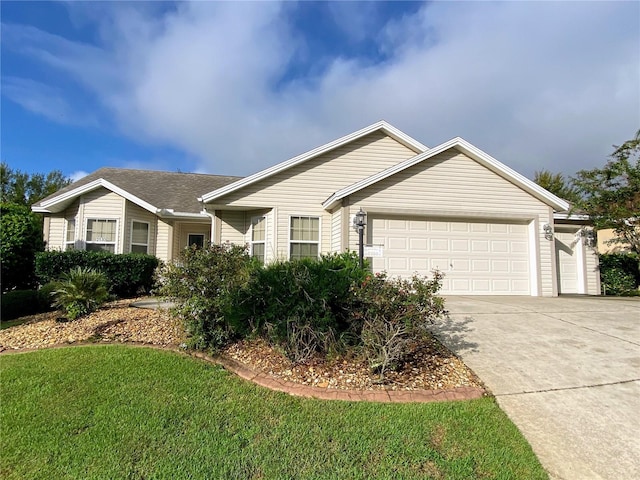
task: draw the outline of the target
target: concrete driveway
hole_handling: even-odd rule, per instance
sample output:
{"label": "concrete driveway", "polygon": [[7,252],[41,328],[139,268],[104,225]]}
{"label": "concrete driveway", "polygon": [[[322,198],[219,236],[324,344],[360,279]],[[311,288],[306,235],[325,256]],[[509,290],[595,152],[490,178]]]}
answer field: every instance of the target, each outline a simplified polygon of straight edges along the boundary
{"label": "concrete driveway", "polygon": [[451,296],[445,300],[451,319],[436,326],[436,334],[473,369],[495,395],[501,407],[524,434],[552,479],[640,479],[640,299],[568,296],[553,298],[525,297],[493,297]]}

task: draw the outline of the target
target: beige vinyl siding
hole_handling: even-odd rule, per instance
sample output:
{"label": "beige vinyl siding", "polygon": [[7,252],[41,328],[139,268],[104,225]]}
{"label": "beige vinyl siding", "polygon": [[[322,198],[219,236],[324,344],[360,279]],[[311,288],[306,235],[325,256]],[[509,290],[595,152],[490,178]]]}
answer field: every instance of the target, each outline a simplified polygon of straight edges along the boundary
{"label": "beige vinyl siding", "polygon": [[132,221],[137,221],[149,223],[149,235],[148,254],[156,255],[157,221],[157,216],[154,214],[126,200],[126,212],[124,225],[125,235],[125,243],[123,251],[127,253],[131,252],[131,233]]}
{"label": "beige vinyl siding", "polygon": [[156,245],[156,249],[155,253],[158,258],[166,262],[172,260],[171,252],[172,254],[173,236],[173,226],[159,219],[158,218],[157,224]]}
{"label": "beige vinyl siding", "polygon": [[86,241],[86,236],[87,220],[92,219],[116,219],[116,238],[115,253],[124,253],[125,249],[124,218],[124,209],[125,199],[117,194],[104,188],[100,188],[82,196],[80,202],[81,205],[78,223],[81,229],[81,238]]}
{"label": "beige vinyl siding", "polygon": [[248,186],[219,199],[215,200],[215,205],[252,208],[269,207],[278,207],[276,230],[275,258],[289,258],[289,220],[291,216],[315,216],[321,218],[321,253],[327,253],[332,250],[331,228],[331,216],[320,205],[332,193],[409,158],[414,157],[416,153],[381,132],[374,132],[337,149]]}
{"label": "beige vinyl siding", "polygon": [[597,246],[593,247],[585,246],[586,262],[586,271],[587,289],[586,293],[590,295],[601,295],[600,275],[599,260],[597,250]]}
{"label": "beige vinyl siding", "polygon": [[221,211],[217,214],[221,220],[221,224],[220,239],[221,243],[233,243],[239,245],[244,245],[247,241],[246,235],[249,228],[250,219],[248,222],[244,211]]}
{"label": "beige vinyl siding", "polygon": [[[537,269],[541,271],[539,277],[540,295],[551,296],[557,294],[555,274],[552,263],[555,257],[553,242],[544,239],[541,226],[545,223],[553,224],[552,211],[548,206],[502,177],[455,150],[450,150],[418,164],[353,194],[349,198],[351,216],[361,207],[371,213],[390,213],[431,217],[506,219],[537,223],[536,229],[538,254]],[[357,249],[357,234],[349,232],[349,249]]]}
{"label": "beige vinyl siding", "polygon": [[332,213],[331,218],[331,252],[338,252],[342,251],[342,209],[338,208]]}
{"label": "beige vinyl siding", "polygon": [[47,250],[63,250],[64,248],[65,220],[64,215],[56,215],[50,217],[49,230],[49,238],[44,240],[48,241],[47,242]]}

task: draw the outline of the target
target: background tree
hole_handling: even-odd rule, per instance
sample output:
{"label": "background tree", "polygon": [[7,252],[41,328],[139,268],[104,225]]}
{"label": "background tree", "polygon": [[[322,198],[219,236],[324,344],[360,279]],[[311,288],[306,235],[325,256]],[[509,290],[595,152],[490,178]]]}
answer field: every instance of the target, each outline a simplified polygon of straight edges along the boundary
{"label": "background tree", "polygon": [[35,203],[71,183],[71,179],[65,177],[60,170],[55,170],[46,174],[38,173],[31,174],[25,173],[19,170],[14,170],[9,167],[7,163],[3,162],[0,165],[0,185],[1,201],[5,203],[12,203],[25,206],[30,206]]}
{"label": "background tree", "polygon": [[604,167],[591,170],[581,170],[572,179],[572,183],[576,188],[581,198],[575,203],[574,207],[587,213],[597,229],[612,228],[617,236],[616,240],[628,246],[630,250],[640,255],[640,129],[634,137],[620,146],[614,146],[615,150]]}
{"label": "background tree", "polygon": [[44,250],[41,218],[32,212],[29,207],[21,205],[5,203],[0,203],[0,267],[1,283],[0,288],[3,292],[15,289],[23,289],[35,287],[35,273],[34,262],[36,252]]}
{"label": "background tree", "polygon": [[43,251],[44,247],[42,226],[43,218],[31,211],[31,205],[71,183],[70,179],[65,177],[60,170],[55,170],[46,174],[30,174],[12,169],[3,161],[0,165],[0,270],[1,278],[0,290],[4,292],[15,289],[33,288],[36,284],[34,263],[36,252]]}
{"label": "background tree", "polygon": [[559,197],[572,203],[575,203],[579,198],[579,194],[576,188],[560,173],[555,174],[545,169],[546,170],[536,171],[534,177],[534,182]]}

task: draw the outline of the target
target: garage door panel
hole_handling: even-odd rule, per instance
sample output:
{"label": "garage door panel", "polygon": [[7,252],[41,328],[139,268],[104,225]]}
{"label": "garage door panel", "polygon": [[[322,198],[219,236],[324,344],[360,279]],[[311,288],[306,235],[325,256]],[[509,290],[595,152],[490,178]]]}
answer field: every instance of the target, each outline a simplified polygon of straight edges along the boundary
{"label": "garage door panel", "polygon": [[469,240],[465,239],[459,240],[452,239],[451,242],[451,250],[454,252],[468,252],[469,250]]}
{"label": "garage door panel", "polygon": [[521,253],[526,254],[528,251],[528,246],[527,242],[511,241],[510,244],[512,253]]}
{"label": "garage door panel", "polygon": [[435,251],[449,251],[449,243],[447,239],[430,239],[429,244],[430,242],[430,250]]}
{"label": "garage door panel", "polygon": [[496,240],[492,240],[490,244],[491,246],[491,250],[492,252],[501,253],[505,253],[509,252],[509,242],[505,240],[504,241],[502,240],[498,241]]}
{"label": "garage door panel", "polygon": [[478,253],[482,253],[489,252],[490,249],[488,240],[472,240],[471,243],[471,247],[473,252]]}
{"label": "garage door panel", "polygon": [[473,271],[478,273],[481,272],[490,272],[491,270],[490,265],[490,261],[486,259],[473,259],[472,262],[472,267]]}
{"label": "garage door panel", "polygon": [[489,229],[491,233],[498,234],[504,234],[509,232],[509,226],[506,224],[491,224]]}
{"label": "garage door panel", "polygon": [[576,239],[576,234],[569,232],[556,232],[556,256],[557,264],[559,293],[579,293],[578,284],[579,280],[577,258],[575,253]]}
{"label": "garage door panel", "polygon": [[428,242],[427,238],[410,238],[409,241],[410,248],[414,251],[419,250],[425,250],[425,252],[428,248]]}
{"label": "garage door panel", "polygon": [[441,270],[444,274],[442,293],[458,294],[530,294],[530,270],[528,228],[526,224],[509,224],[502,221],[491,222],[471,221],[437,221],[425,218],[407,217],[382,220],[374,217],[371,224],[374,243],[383,244],[383,258],[373,259],[374,271],[386,270],[390,276],[410,277],[414,273],[428,275],[433,270]]}
{"label": "garage door panel", "polygon": [[409,243],[409,239],[405,237],[390,237],[388,240],[388,248],[392,250],[407,250],[408,248]]}

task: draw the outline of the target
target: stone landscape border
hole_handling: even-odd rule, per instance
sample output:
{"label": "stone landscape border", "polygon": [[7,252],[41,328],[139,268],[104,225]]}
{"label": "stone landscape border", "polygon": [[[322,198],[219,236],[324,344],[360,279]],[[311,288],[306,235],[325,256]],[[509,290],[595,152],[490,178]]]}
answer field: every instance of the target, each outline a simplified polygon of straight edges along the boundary
{"label": "stone landscape border", "polygon": [[83,342],[69,344],[60,344],[37,349],[8,349],[0,352],[0,356],[23,353],[55,348],[65,348],[83,346],[120,345],[169,351],[197,358],[220,366],[243,379],[265,388],[275,391],[283,392],[293,396],[326,400],[361,401],[384,403],[419,403],[457,401],[476,399],[489,395],[487,391],[479,387],[470,386],[439,390],[352,390],[332,389],[303,385],[273,377],[266,373],[253,370],[248,366],[228,357],[219,356],[214,357],[201,352],[189,352],[173,347],[131,342],[105,342],[101,343]]}

